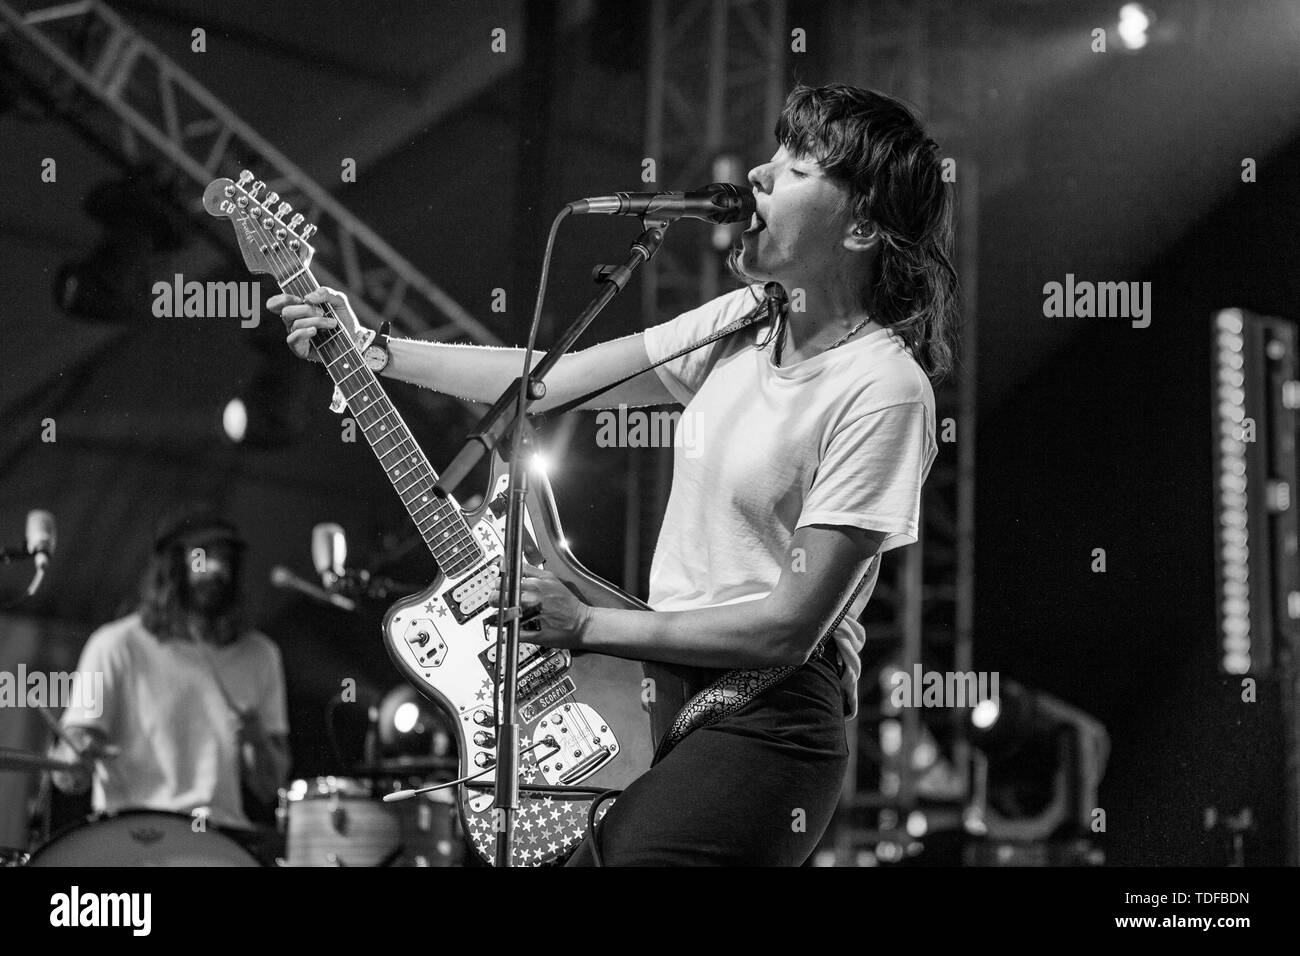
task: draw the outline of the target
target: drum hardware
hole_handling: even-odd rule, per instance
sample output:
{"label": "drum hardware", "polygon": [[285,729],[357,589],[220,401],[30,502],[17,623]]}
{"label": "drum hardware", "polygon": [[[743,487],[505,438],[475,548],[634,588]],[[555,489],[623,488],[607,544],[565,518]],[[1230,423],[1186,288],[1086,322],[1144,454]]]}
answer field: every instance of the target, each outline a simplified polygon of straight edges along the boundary
{"label": "drum hardware", "polygon": [[281,792],[277,817],[286,840],[286,854],[281,865],[317,867],[457,866],[463,858],[463,847],[454,795],[440,792],[403,804],[383,803],[383,794],[400,788],[411,780],[375,774],[371,779],[330,776],[296,780]]}

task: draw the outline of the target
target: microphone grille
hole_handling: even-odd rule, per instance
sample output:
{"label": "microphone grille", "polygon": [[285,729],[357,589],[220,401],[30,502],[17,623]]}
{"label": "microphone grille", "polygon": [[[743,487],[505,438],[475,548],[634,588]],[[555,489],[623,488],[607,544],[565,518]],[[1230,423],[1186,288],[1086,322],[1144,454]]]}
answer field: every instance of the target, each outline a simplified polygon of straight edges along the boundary
{"label": "microphone grille", "polygon": [[44,510],[32,510],[27,514],[25,534],[28,551],[33,552],[43,550],[51,554],[55,551],[56,544],[56,532],[55,519],[51,512]]}

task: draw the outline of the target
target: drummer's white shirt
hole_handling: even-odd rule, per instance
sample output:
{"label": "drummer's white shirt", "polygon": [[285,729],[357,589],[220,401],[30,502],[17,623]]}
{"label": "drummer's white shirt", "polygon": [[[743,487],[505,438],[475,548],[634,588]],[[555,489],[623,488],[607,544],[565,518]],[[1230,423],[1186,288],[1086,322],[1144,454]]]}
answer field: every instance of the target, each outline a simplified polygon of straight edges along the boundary
{"label": "drummer's white shirt", "polygon": [[160,641],[144,628],[138,615],[130,615],[94,631],[83,650],[78,667],[80,673],[101,673],[103,678],[102,713],[98,717],[85,708],[69,707],[62,717],[64,725],[98,728],[121,753],[98,764],[91,797],[97,813],[139,808],[188,813],[204,808],[214,825],[248,827],[249,822],[242,808],[236,710],[256,710],[268,734],[288,734],[282,661],[277,646],[261,633],[250,632],[223,648],[183,641]]}
{"label": "drummer's white shirt", "polygon": [[[659,610],[685,610],[758,599],[770,594],[785,567],[798,571],[816,559],[790,551],[795,529],[812,525],[841,525],[886,533],[880,553],[917,541],[922,485],[937,454],[934,395],[926,375],[899,338],[886,327],[855,338],[841,346],[789,365],[774,366],[771,347],[754,348],[768,333],[761,324],[698,349],[656,369],[664,385],[685,407],[676,430],[672,487],[651,570],[649,604]],[[649,360],[657,361],[747,314],[758,301],[761,286],[737,289],[643,333]],[[854,715],[865,630],[858,620],[874,589],[880,568],[879,556],[868,567],[865,584],[834,635],[846,668],[842,677],[846,715]]]}

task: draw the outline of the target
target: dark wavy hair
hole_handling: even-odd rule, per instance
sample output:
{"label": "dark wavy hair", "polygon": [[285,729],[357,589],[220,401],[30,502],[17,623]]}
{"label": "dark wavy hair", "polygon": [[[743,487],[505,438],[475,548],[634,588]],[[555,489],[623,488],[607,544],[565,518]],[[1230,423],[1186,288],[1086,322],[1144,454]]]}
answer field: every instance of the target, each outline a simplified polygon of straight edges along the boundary
{"label": "dark wavy hair", "polygon": [[[790,92],[774,131],[778,143],[794,154],[814,158],[829,176],[849,186],[849,209],[855,219],[875,225],[881,242],[874,285],[864,278],[863,305],[872,308],[872,318],[900,335],[926,373],[937,382],[954,368],[958,309],[958,279],[951,261],[954,229],[952,189],[943,180],[937,144],[927,136],[915,114],[906,105],[887,95],[842,84],[813,87],[799,85]],[[732,253],[732,269],[743,280],[736,253]]]}
{"label": "dark wavy hair", "polygon": [[[143,627],[161,641],[177,639],[189,640],[190,609],[186,603],[189,553],[182,542],[176,542],[162,550],[153,551],[141,581],[138,609]],[[236,596],[230,610],[213,622],[211,637],[216,644],[227,644],[237,639],[244,629],[242,593],[240,589],[242,556],[236,549],[232,555],[232,578]]]}

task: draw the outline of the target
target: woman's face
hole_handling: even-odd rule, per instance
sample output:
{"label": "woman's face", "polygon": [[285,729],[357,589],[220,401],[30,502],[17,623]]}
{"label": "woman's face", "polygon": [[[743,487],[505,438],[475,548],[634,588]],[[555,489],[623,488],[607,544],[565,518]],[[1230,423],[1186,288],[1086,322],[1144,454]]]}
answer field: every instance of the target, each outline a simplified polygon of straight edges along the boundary
{"label": "woman's face", "polygon": [[742,233],[742,247],[739,265],[746,274],[763,281],[776,280],[784,285],[815,282],[834,273],[849,253],[844,244],[852,224],[848,209],[849,187],[828,177],[813,157],[793,155],[782,145],[769,162],[757,166],[747,175],[756,196],[757,212],[749,228]]}

